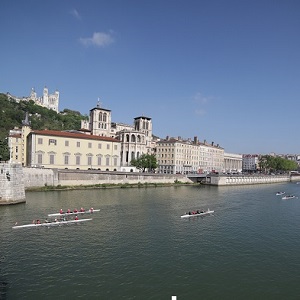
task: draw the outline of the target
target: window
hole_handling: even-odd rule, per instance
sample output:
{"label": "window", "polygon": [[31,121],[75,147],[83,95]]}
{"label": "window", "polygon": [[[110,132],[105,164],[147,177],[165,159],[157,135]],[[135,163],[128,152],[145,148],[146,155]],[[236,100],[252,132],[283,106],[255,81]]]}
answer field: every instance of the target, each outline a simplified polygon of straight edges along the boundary
{"label": "window", "polygon": [[16,146],[16,153],[18,153],[18,146]]}
{"label": "window", "polygon": [[109,162],[110,158],[108,157],[106,157],[106,166],[109,166]]}
{"label": "window", "polygon": [[80,142],[78,142],[76,143],[77,147],[80,147]]}
{"label": "window", "polygon": [[76,165],[80,165],[80,157],[78,154],[76,157]]}
{"label": "window", "polygon": [[64,164],[67,165],[69,164],[69,157],[70,156],[66,155],[64,157]]}
{"label": "window", "polygon": [[43,144],[43,139],[42,138],[38,138],[38,144]]}
{"label": "window", "polygon": [[42,164],[43,162],[42,163],[43,159],[41,158],[43,158],[42,154],[38,154],[37,156],[37,160],[38,164]]}
{"label": "window", "polygon": [[49,145],[52,145],[50,144],[55,145],[57,144],[57,141],[54,139],[49,139]]}
{"label": "window", "polygon": [[52,153],[49,157],[50,162],[49,163],[53,165],[54,163],[54,156]]}
{"label": "window", "polygon": [[117,158],[115,156],[114,161],[114,166],[117,166]]}
{"label": "window", "polygon": [[102,144],[100,142],[98,145],[98,149],[101,149],[102,148]]}
{"label": "window", "polygon": [[98,156],[97,162],[98,160],[98,165],[101,165],[101,156]]}
{"label": "window", "polygon": [[92,165],[92,156],[88,156],[87,164],[90,166]]}
{"label": "window", "polygon": [[65,141],[65,146],[68,147],[69,145],[69,141]]}
{"label": "window", "polygon": [[117,145],[114,145],[114,150],[117,150],[118,149]]}
{"label": "window", "polygon": [[107,144],[107,150],[111,149],[110,148],[110,144]]}
{"label": "window", "polygon": [[92,143],[89,142],[88,144],[88,148],[92,148]]}

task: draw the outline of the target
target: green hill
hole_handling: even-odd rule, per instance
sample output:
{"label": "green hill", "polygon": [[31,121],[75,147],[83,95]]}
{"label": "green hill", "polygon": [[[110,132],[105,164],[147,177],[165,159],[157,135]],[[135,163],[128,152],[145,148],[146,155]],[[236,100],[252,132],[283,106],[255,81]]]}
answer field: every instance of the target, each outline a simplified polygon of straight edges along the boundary
{"label": "green hill", "polygon": [[29,113],[29,120],[30,120],[32,129],[37,130],[49,129],[50,130],[79,130],[81,125],[81,120],[87,120],[88,116],[79,114],[81,113],[69,109],[65,109],[59,113],[41,106],[37,105],[32,101],[21,101],[18,103],[13,99],[9,99],[6,94],[0,93],[0,160],[9,160],[9,154],[6,137],[8,136],[10,130],[16,127],[20,128],[27,112]]}

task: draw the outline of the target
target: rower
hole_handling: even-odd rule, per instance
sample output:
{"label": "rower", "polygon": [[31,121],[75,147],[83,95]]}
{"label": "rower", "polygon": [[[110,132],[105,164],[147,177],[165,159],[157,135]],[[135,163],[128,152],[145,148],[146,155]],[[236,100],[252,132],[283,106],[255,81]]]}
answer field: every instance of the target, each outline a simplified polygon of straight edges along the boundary
{"label": "rower", "polygon": [[67,213],[71,213],[71,210],[69,209],[68,208]]}
{"label": "rower", "polygon": [[60,209],[60,214],[63,214],[64,213],[62,209]]}
{"label": "rower", "polygon": [[76,220],[78,220],[78,216],[76,214],[75,219]]}
{"label": "rower", "polygon": [[76,208],[72,211],[75,213],[79,212],[78,211]]}
{"label": "rower", "polygon": [[94,210],[92,206],[90,209],[91,214],[92,213],[93,213]]}
{"label": "rower", "polygon": [[83,207],[81,207],[80,210],[80,212],[84,212],[85,211]]}

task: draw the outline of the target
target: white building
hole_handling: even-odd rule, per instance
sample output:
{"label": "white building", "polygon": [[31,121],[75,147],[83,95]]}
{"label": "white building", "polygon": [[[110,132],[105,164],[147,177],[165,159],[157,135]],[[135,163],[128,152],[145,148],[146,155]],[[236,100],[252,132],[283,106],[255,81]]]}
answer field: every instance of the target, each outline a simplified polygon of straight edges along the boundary
{"label": "white building", "polygon": [[43,96],[39,97],[38,97],[36,92],[35,91],[33,87],[30,94],[30,96],[26,97],[19,97],[13,96],[9,93],[7,93],[8,99],[12,98],[16,100],[17,102],[24,101],[29,101],[31,100],[35,102],[35,104],[42,106],[55,111],[58,112],[59,110],[59,91],[55,90],[54,94],[49,94],[48,88],[46,86],[43,90]]}
{"label": "white building", "polygon": [[228,173],[242,172],[243,166],[243,155],[241,154],[228,153],[224,153],[224,172]]}
{"label": "white building", "polygon": [[217,172],[221,172],[224,166],[224,149],[219,146],[220,145],[208,144],[207,142],[201,143],[195,136],[194,140],[189,139],[184,141],[180,138],[170,138],[168,137],[157,142],[156,147],[156,154],[158,165],[159,165],[158,170],[159,173],[173,174],[178,173],[186,174],[190,173]]}
{"label": "white building", "polygon": [[242,159],[243,157],[242,164],[243,171],[250,172],[248,171],[252,172],[257,171],[257,170],[259,167],[259,155],[257,154],[243,154]]}

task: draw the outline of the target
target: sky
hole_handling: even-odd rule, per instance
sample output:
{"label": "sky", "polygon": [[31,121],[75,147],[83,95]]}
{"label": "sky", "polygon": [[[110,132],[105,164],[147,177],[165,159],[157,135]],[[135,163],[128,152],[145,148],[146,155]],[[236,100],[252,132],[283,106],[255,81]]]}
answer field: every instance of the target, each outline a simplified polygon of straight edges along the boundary
{"label": "sky", "polygon": [[60,93],[59,111],[67,108],[88,115],[90,110],[97,106],[98,98],[102,107],[112,111],[112,121],[132,125],[135,117],[144,116],[152,118],[153,134],[161,138],[170,137],[193,138],[197,136],[200,141],[218,144],[228,153],[251,154],[300,154],[299,128],[300,98],[300,1],[296,0],[100,0],[1,0],[0,5],[1,16],[0,21],[0,93],[9,93],[16,96],[29,96],[33,87],[40,97],[46,85],[52,94],[57,89]]}

